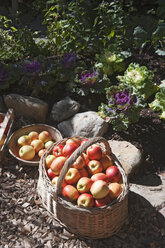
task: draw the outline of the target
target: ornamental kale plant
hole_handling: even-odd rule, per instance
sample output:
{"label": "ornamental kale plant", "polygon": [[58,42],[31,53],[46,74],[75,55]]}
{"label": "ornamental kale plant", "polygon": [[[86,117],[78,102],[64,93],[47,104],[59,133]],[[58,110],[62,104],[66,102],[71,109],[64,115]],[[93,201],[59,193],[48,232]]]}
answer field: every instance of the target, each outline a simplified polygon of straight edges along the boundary
{"label": "ornamental kale plant", "polygon": [[160,112],[159,118],[160,116],[160,118],[165,120],[165,79],[163,82],[162,80],[162,84],[158,87],[160,88],[159,92],[156,93],[154,101],[149,104],[149,106],[152,110],[156,112]]}
{"label": "ornamental kale plant", "polygon": [[144,100],[147,100],[151,95],[157,91],[157,87],[155,83],[154,82],[154,73],[151,71],[145,66],[140,66],[140,65],[135,63],[131,63],[128,67],[124,74],[124,76],[119,76],[118,79],[126,85],[129,85],[142,96]]}
{"label": "ornamental kale plant", "polygon": [[136,123],[139,119],[139,114],[142,109],[145,105],[142,98],[137,94],[134,93],[131,87],[130,87],[123,84],[121,85],[112,86],[106,89],[106,92],[107,104],[103,103],[102,102],[98,109],[98,114],[104,119],[112,125],[114,131],[122,131],[126,130],[131,123]]}

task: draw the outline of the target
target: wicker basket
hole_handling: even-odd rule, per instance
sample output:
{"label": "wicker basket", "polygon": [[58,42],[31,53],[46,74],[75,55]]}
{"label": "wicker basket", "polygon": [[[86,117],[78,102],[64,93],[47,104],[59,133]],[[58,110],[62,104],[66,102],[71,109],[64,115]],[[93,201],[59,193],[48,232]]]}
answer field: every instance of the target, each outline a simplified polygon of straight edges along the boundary
{"label": "wicker basket", "polygon": [[[60,142],[56,142],[42,157],[40,161],[39,168],[39,178],[37,188],[38,193],[42,201],[43,206],[47,209],[50,215],[58,221],[66,228],[71,232],[79,236],[86,238],[97,239],[109,237],[117,233],[125,222],[127,218],[128,212],[128,188],[127,177],[121,165],[115,156],[111,151],[109,144],[107,140],[101,137],[94,137],[96,138],[91,138],[86,142],[76,149],[74,153],[67,159],[62,169],[58,180],[57,187],[54,187],[51,182],[47,175],[45,167],[45,160],[46,156],[50,153],[54,146],[58,144],[62,144],[68,139],[64,139]],[[62,183],[67,172],[73,163],[88,147],[95,143],[99,143],[106,152],[111,155],[115,164],[119,169],[122,175],[123,184],[123,188],[122,192],[119,197],[108,205],[103,207],[97,208],[96,207],[90,208],[86,208],[77,206],[63,198],[61,193],[62,191]]]}
{"label": "wicker basket", "polygon": [[3,122],[0,129],[0,140],[2,139],[5,133],[6,127],[8,130],[8,131],[5,137],[5,138],[4,142],[2,146],[0,146],[0,161],[2,161],[4,155],[8,142],[9,137],[11,133],[12,125],[13,127],[14,117],[14,113],[13,109],[8,109],[7,113],[6,114],[4,113],[0,113],[0,121],[4,121]]}

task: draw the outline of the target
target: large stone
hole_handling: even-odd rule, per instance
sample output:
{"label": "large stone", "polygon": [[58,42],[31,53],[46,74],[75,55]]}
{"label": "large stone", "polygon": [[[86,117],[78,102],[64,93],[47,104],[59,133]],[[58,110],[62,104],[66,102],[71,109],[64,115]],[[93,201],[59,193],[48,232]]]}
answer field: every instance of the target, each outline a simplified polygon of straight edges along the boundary
{"label": "large stone", "polygon": [[51,113],[51,117],[54,121],[59,122],[66,120],[74,115],[79,111],[80,105],[79,103],[74,100],[73,100],[69,97],[65,97],[65,98],[54,104]]}
{"label": "large stone", "polygon": [[130,175],[135,172],[140,165],[142,161],[142,154],[140,150],[130,143],[126,141],[122,141],[110,140],[108,141],[112,150],[112,151],[120,162],[125,171],[127,175]]}
{"label": "large stone", "polygon": [[88,112],[79,113],[73,116],[73,117],[66,121],[64,121],[58,124],[58,128],[61,132],[63,136],[68,137],[74,136],[75,135],[79,136],[86,137],[103,136],[106,132],[108,129],[109,124],[104,121],[97,113],[98,112],[90,111],[86,111]]}
{"label": "large stone", "polygon": [[4,101],[7,107],[9,108],[13,108],[14,110],[15,115],[19,117],[20,116],[22,116],[28,119],[34,120],[38,122],[45,122],[48,110],[48,104],[45,102],[37,98],[27,96],[23,96],[16,94],[10,94],[4,96]]}

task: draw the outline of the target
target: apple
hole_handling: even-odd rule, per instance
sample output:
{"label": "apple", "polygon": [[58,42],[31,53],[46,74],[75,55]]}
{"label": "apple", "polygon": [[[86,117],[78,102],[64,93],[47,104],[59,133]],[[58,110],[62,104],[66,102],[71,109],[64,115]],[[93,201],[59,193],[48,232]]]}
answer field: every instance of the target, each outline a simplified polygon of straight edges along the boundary
{"label": "apple", "polygon": [[101,180],[96,180],[98,181],[93,182],[92,187],[91,185],[90,191],[94,198],[97,199],[101,199],[105,197],[109,194],[109,190],[108,185],[105,181]]}
{"label": "apple", "polygon": [[24,135],[19,137],[17,142],[19,146],[30,145],[31,141],[30,137],[28,135]]}
{"label": "apple", "polygon": [[122,191],[122,187],[119,183],[115,182],[113,183],[111,183],[108,185],[109,189],[109,194],[111,198],[111,199],[115,199],[120,195]]}
{"label": "apple", "polygon": [[39,133],[35,131],[31,131],[28,135],[30,137],[31,141],[37,139],[38,139],[39,134],[37,134]]}
{"label": "apple", "polygon": [[110,156],[106,154],[106,155],[102,157],[99,161],[100,161],[103,167],[103,170],[105,170],[109,167],[114,165],[113,162],[113,161]]}
{"label": "apple", "polygon": [[88,164],[90,160],[89,159],[86,153],[82,153],[82,157],[84,158],[86,166]]}
{"label": "apple", "polygon": [[81,169],[85,166],[86,162],[85,164],[85,160],[82,154],[81,157],[80,155],[72,165],[72,167],[77,169]]}
{"label": "apple", "polygon": [[69,201],[73,202],[77,200],[79,196],[79,193],[77,189],[72,185],[67,185],[63,188],[62,192],[63,196],[67,198]]}
{"label": "apple", "polygon": [[79,169],[80,177],[88,177],[88,172],[86,168],[86,167],[81,168],[83,169]]}
{"label": "apple", "polygon": [[70,184],[74,184],[77,183],[78,179],[79,181],[80,175],[79,170],[75,168],[70,168],[67,173],[66,172],[65,179],[66,183]]}
{"label": "apple", "polygon": [[41,140],[44,144],[45,143],[50,140],[52,140],[52,138],[51,134],[47,131],[44,131],[40,132],[38,137],[40,141]]}
{"label": "apple", "polygon": [[96,207],[100,207],[108,205],[111,201],[110,195],[108,194],[107,196],[101,199],[95,199],[95,205]]}
{"label": "apple", "polygon": [[111,166],[106,169],[106,174],[110,182],[119,182],[120,181],[122,177],[120,171],[117,166]]}
{"label": "apple", "polygon": [[34,139],[30,144],[32,147],[33,145],[33,149],[34,147],[36,153],[38,153],[38,151],[44,148],[44,144],[41,140],[37,139]]}
{"label": "apple", "polygon": [[81,141],[81,145],[88,141],[88,138],[84,139]]}
{"label": "apple", "polygon": [[89,158],[89,159],[94,160],[100,160],[103,154],[102,150],[100,146],[96,144],[94,144],[92,145],[87,148],[87,152],[86,152]]}
{"label": "apple", "polygon": [[47,170],[47,174],[50,179],[51,180],[57,176],[53,173],[53,172],[51,168],[50,168]]}
{"label": "apple", "polygon": [[97,174],[92,175],[91,179],[93,182],[98,180],[102,180],[106,182],[109,182],[109,180],[106,174],[104,173],[95,173]]}
{"label": "apple", "polygon": [[76,144],[72,142],[72,143],[65,144],[65,145],[63,149],[63,154],[65,157],[69,157],[78,147],[78,145],[76,145]]}
{"label": "apple", "polygon": [[32,160],[33,159],[35,155],[35,151],[33,147],[30,145],[26,145],[22,146],[19,150],[19,157],[24,160]]}
{"label": "apple", "polygon": [[63,151],[64,145],[59,145],[61,144],[54,146],[53,150],[52,151],[53,155],[57,157],[62,156],[63,156]]}
{"label": "apple", "polygon": [[54,155],[50,154],[46,156],[48,157],[45,158],[45,164],[46,168],[50,168],[50,166],[52,162],[56,157]]}
{"label": "apple", "polygon": [[87,166],[88,170],[91,175],[95,175],[94,174],[102,172],[103,169],[101,163],[99,161],[95,160],[90,160]]}
{"label": "apple", "polygon": [[54,143],[52,140],[50,140],[45,143],[45,147],[46,149],[52,146]]}
{"label": "apple", "polygon": [[90,178],[86,177],[83,177],[79,179],[77,183],[77,187],[76,185],[78,191],[81,193],[84,193],[89,191],[93,183],[93,182]]}
{"label": "apple", "polygon": [[88,193],[84,193],[80,195],[77,200],[77,204],[79,207],[83,207],[81,206],[85,207],[90,208],[94,206],[94,200],[92,195]]}
{"label": "apple", "polygon": [[[55,186],[57,186],[57,183],[59,176],[55,176],[52,180],[52,184]],[[65,181],[65,179],[62,184],[63,189],[67,184]]]}
{"label": "apple", "polygon": [[52,162],[50,166],[52,170],[55,175],[59,175],[62,168],[66,160],[66,157],[62,156],[55,158]]}
{"label": "apple", "polygon": [[2,139],[0,141],[0,149],[2,147],[5,141],[6,137],[5,133],[2,137]]}
{"label": "apple", "polygon": [[67,143],[65,144],[74,143],[78,146],[80,146],[81,142],[81,139],[77,137],[71,137],[73,138],[69,138],[66,142]]}
{"label": "apple", "polygon": [[42,149],[38,151],[38,155],[40,159],[42,156],[46,151],[46,149]]}

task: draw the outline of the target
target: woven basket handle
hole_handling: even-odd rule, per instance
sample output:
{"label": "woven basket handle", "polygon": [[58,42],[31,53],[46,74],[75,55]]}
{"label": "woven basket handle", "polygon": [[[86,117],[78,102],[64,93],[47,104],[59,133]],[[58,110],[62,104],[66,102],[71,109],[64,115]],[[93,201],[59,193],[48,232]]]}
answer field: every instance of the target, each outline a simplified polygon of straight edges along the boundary
{"label": "woven basket handle", "polygon": [[73,152],[71,156],[67,159],[61,171],[57,182],[56,194],[55,196],[57,200],[57,196],[61,195],[62,191],[62,184],[65,177],[69,169],[78,157],[90,146],[95,143],[100,142],[104,143],[106,150],[109,154],[111,153],[111,149],[109,144],[107,140],[102,137],[95,137],[93,138],[89,138],[89,140],[85,142]]}

